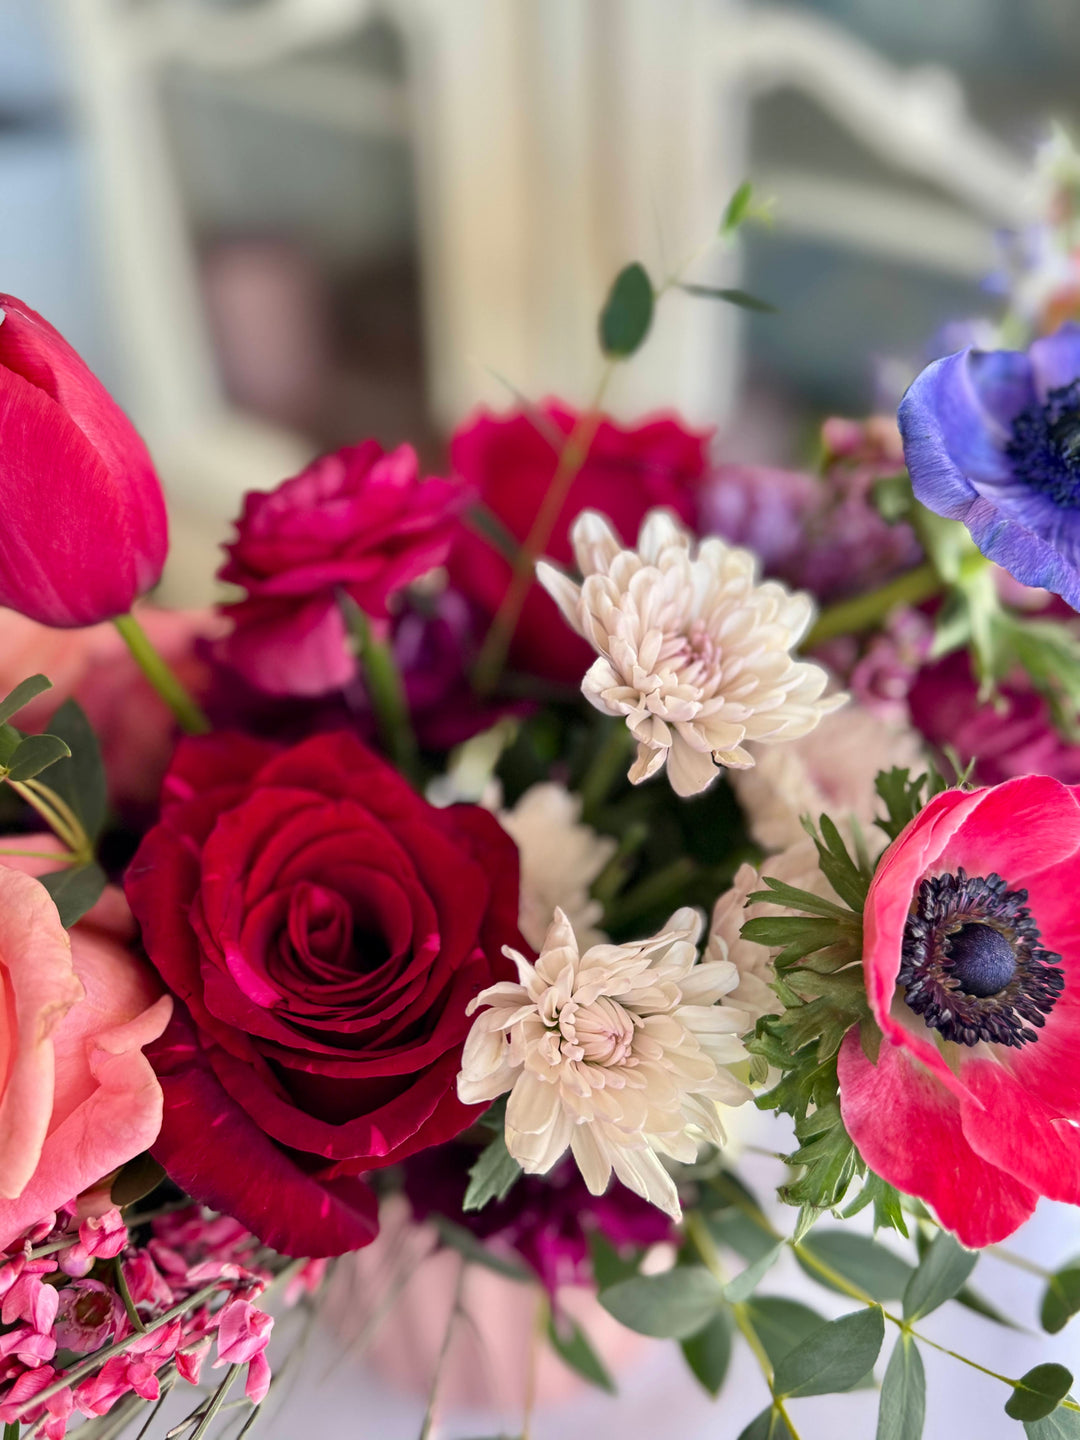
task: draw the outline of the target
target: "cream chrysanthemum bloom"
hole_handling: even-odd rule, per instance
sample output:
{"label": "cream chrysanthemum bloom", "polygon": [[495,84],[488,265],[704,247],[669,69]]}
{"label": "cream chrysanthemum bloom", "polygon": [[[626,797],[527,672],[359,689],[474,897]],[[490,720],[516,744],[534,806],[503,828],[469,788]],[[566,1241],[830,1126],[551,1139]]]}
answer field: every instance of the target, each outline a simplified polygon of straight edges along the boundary
{"label": "cream chrysanthemum bloom", "polygon": [[601,944],[582,951],[565,914],[557,910],[535,965],[507,946],[503,952],[516,963],[521,983],[501,982],[482,992],[470,1005],[469,1014],[484,1005],[466,1041],[457,1092],[463,1104],[487,1103],[509,1090],[505,1129],[506,1147],[527,1173],[547,1173],[569,1147],[591,1193],[603,1193],[613,1170],[622,1183],[677,1219],[682,1215],[677,1190],[659,1155],[690,1164],[697,1156],[700,1141],[725,1142],[717,1106],[741,1104],[750,1092],[725,1067],[746,1058],[737,1036],[738,1014],[715,1003],[739,982],[731,962],[697,963],[697,944],[703,923],[698,912],[684,908],[671,917],[666,929],[648,940],[621,945]]}
{"label": "cream chrysanthemum bloom", "polygon": [[639,747],[628,778],[639,784],[666,764],[670,783],[681,797],[696,794],[711,784],[718,766],[750,767],[755,759],[742,742],[790,740],[804,735],[847,697],[823,694],[828,676],[819,666],[794,661],[789,652],[808,628],[813,612],[811,600],[774,582],[757,583],[755,556],[713,537],[697,545],[669,511],[653,510],[644,519],[636,550],[624,549],[602,515],[586,510],[576,519],[571,536],[582,585],[545,561],[538,564],[536,576],[558,605],[568,623],[595,648],[599,656],[582,681],[583,694],[599,711],[624,718]]}
{"label": "cream chrysanthemum bloom", "polygon": [[567,915],[582,948],[607,940],[607,935],[597,927],[604,907],[589,895],[589,888],[614,853],[618,843],[580,822],[581,800],[559,784],[545,782],[530,787],[511,810],[498,811],[499,822],[517,843],[521,870],[519,927],[531,947],[540,950],[557,906]]}

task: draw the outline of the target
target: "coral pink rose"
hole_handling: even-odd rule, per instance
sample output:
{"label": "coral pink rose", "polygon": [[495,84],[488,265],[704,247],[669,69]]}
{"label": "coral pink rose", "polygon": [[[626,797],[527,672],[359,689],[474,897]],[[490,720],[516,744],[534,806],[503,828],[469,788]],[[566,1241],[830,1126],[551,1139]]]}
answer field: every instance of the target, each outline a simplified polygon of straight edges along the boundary
{"label": "coral pink rose", "polygon": [[0,602],[52,627],[80,627],[123,614],[159,580],[169,544],[164,499],[150,456],[131,423],[74,350],[50,324],[15,297],[0,294],[0,503],[5,521],[0,532]]}
{"label": "coral pink rose", "polygon": [[[46,890],[29,875],[6,864],[0,866],[0,978],[9,1022],[0,1038],[0,1072],[6,1077],[0,1088],[0,1246],[7,1245],[35,1222],[79,1195],[152,1144],[161,1126],[163,1093],[141,1048],[162,1034],[173,1005],[153,976],[107,929],[85,922],[68,935]],[[130,923],[111,900],[95,912],[110,925]]]}
{"label": "coral pink rose", "polygon": [[[605,417],[598,427],[587,456],[568,493],[544,549],[545,556],[567,567],[574,563],[568,530],[581,509],[592,508],[608,517],[619,534],[636,535],[646,512],[657,505],[669,508],[690,525],[694,521],[697,488],[706,475],[709,432],[693,432],[674,417],[658,417],[627,429]],[[548,400],[535,415],[518,411],[498,416],[482,410],[470,418],[451,438],[452,471],[478,490],[483,504],[519,543],[527,537],[556,470],[562,445],[580,417],[561,403]],[[514,668],[576,686],[594,658],[591,648],[565,626],[552,599],[535,583],[531,588],[518,623],[510,656]],[[451,581],[488,621],[494,616],[510,582],[511,567],[505,556],[471,528],[462,526],[449,559]]]}
{"label": "coral pink rose", "polygon": [[1026,776],[977,792],[947,791],[935,797],[885,852],[871,884],[864,916],[864,967],[869,1002],[883,1034],[876,1060],[868,1059],[856,1028],[846,1036],[839,1054],[840,1100],[845,1125],[868,1166],[886,1180],[932,1205],[942,1223],[970,1247],[985,1246],[1010,1234],[1031,1214],[1040,1196],[1080,1204],[1080,1034],[1080,790],[1045,776]]}
{"label": "coral pink rose", "polygon": [[[114,626],[108,622],[78,630],[52,630],[11,611],[0,611],[0,695],[5,695],[30,674],[44,673],[54,686],[17,714],[14,721],[22,730],[42,731],[61,702],[73,697],[83,706],[100,742],[112,800],[126,811],[154,806],[173,749],[176,727],[173,715],[146,680]],[[196,641],[216,638],[226,629],[225,622],[210,611],[171,611],[147,605],[136,608],[137,616],[152,642],[194,694],[204,693],[210,681],[210,666],[196,655]]]}
{"label": "coral pink rose", "polygon": [[347,685],[356,675],[356,662],[340,607],[340,594],[346,594],[379,628],[387,625],[389,599],[405,586],[444,562],[458,524],[457,515],[471,496],[468,486],[438,478],[421,478],[415,451],[404,445],[386,455],[375,441],[370,441],[323,456],[272,492],[248,492],[220,578],[245,589],[247,597],[225,608],[236,626],[221,646],[222,656],[255,687],[275,695],[318,696]]}

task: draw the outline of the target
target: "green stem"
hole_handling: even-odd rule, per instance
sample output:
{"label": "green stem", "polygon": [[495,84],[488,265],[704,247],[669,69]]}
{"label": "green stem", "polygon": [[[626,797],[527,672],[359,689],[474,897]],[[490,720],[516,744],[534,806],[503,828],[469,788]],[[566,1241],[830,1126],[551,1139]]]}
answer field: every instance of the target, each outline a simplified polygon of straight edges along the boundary
{"label": "green stem", "polygon": [[435,1408],[442,1372],[446,1361],[455,1324],[461,1312],[465,1277],[467,1266],[466,1260],[462,1257],[454,1290],[451,1310],[434,1370],[427,1406],[418,1440],[432,1440],[435,1418]]}
{"label": "green stem", "polygon": [[180,726],[189,734],[200,734],[209,732],[211,728],[208,718],[168,663],[162,658],[133,613],[115,618],[114,623],[146,679],[172,712]]}
{"label": "green stem", "polygon": [[622,720],[607,725],[603,739],[583,779],[579,792],[582,802],[582,819],[591,824],[597,811],[603,804],[620,774],[625,773],[629,756],[633,746],[633,738]]}
{"label": "green stem", "polygon": [[145,1334],[146,1326],[133,1301],[123,1270],[120,1256],[116,1256],[113,1261],[115,1286],[124,1306],[128,1318],[135,1330]]}
{"label": "green stem", "polygon": [[592,403],[580,417],[563,445],[553,474],[531,527],[513,566],[510,582],[482,645],[474,672],[474,685],[479,694],[490,694],[497,685],[526,599],[534,578],[535,563],[545,550],[572,485],[584,466],[601,421],[600,407],[618,361],[613,359],[606,365]]}
{"label": "green stem", "polygon": [[697,873],[698,865],[691,857],[682,856],[655,872],[619,898],[605,917],[605,923],[609,928],[625,926],[672,903],[680,897],[689,881]]}
{"label": "green stem", "polygon": [[403,681],[391,645],[376,636],[366,614],[347,596],[342,595],[341,602],[348,627],[354,639],[363,673],[365,686],[375,717],[384,748],[399,769],[415,784],[419,778],[419,756]]}
{"label": "green stem", "polygon": [[73,852],[48,852],[3,848],[0,852],[0,856],[16,858],[26,858],[46,860],[67,865],[78,863],[81,857]]}
{"label": "green stem", "polygon": [[31,781],[23,782],[8,779],[7,783],[17,794],[41,816],[62,842],[81,861],[92,857],[92,848],[81,823],[76,820],[74,826],[62,814],[59,807],[59,798],[54,792]]}
{"label": "green stem", "polygon": [[4,1440],[19,1440],[21,1428],[19,1422],[16,1421],[5,1424],[4,1431]]}
{"label": "green stem", "polygon": [[1049,1282],[1054,1279],[1054,1272],[1040,1265],[997,1244],[992,1244],[986,1247],[987,1252],[1003,1262]]}
{"label": "green stem", "polygon": [[927,561],[877,589],[824,608],[806,637],[802,648],[810,649],[839,636],[859,633],[875,627],[896,607],[902,605],[917,605],[940,593],[944,586],[933,564]]}

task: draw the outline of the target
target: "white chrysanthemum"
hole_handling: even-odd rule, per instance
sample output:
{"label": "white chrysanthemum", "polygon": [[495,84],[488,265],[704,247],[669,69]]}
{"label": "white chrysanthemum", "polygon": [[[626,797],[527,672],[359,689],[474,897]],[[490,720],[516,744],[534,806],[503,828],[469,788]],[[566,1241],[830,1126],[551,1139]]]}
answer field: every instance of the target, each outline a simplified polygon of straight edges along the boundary
{"label": "white chrysanthemum", "polygon": [[762,877],[772,877],[836,903],[837,897],[820,869],[817,850],[812,840],[803,833],[803,838],[780,854],[768,858],[759,871],[749,864],[740,866],[729,890],[717,900],[712,917],[705,955],[707,962],[733,964],[738,973],[738,983],[723,997],[722,1004],[735,1010],[742,1016],[739,1035],[752,1030],[760,1016],[779,1013],[782,1005],[770,985],[774,977],[773,952],[769,947],[741,937],[742,926],[750,919],[791,914],[784,906],[759,901],[747,906],[747,897],[754,892],[767,890]]}
{"label": "white chrysanthemum", "polygon": [[736,1034],[738,1014],[715,1003],[739,982],[734,964],[696,962],[701,916],[687,908],[673,915],[666,929],[650,939],[625,945],[601,944],[581,952],[567,917],[557,909],[535,966],[513,949],[503,951],[517,966],[521,983],[502,982],[487,989],[470,1004],[469,1013],[483,1005],[465,1044],[457,1093],[464,1104],[486,1103],[509,1090],[505,1132],[507,1148],[527,1173],[546,1173],[569,1148],[592,1194],[603,1193],[613,1170],[622,1183],[677,1219],[682,1216],[676,1188],[659,1155],[690,1164],[696,1158],[700,1141],[724,1142],[717,1105],[741,1104],[749,1091],[724,1067],[746,1058]]}
{"label": "white chrysanthemum", "polygon": [[789,652],[806,630],[813,615],[811,599],[773,582],[757,584],[755,556],[713,537],[697,545],[669,511],[655,510],[646,515],[635,550],[624,549],[603,516],[587,510],[576,519],[572,533],[576,561],[584,580],[580,586],[547,562],[538,563],[537,576],[573,628],[594,646],[599,656],[583,679],[582,692],[597,709],[624,718],[639,747],[628,778],[639,784],[666,764],[675,793],[686,797],[706,789],[720,766],[747,767],[756,763],[743,741],[782,741],[804,736],[847,697],[822,695],[828,676],[819,666],[794,661]]}
{"label": "white chrysanthemum", "polygon": [[526,791],[511,810],[499,811],[498,820],[516,842],[520,857],[521,879],[519,923],[522,934],[535,950],[541,947],[557,907],[568,917],[580,945],[585,948],[608,939],[598,927],[604,907],[590,897],[589,888],[617,849],[617,842],[580,822],[581,800],[556,783],[539,783]]}
{"label": "white chrysanthemum", "polygon": [[782,850],[805,839],[801,818],[809,815],[814,822],[826,812],[843,828],[854,818],[864,833],[871,834],[876,814],[882,809],[873,784],[878,772],[896,766],[917,772],[923,760],[920,738],[909,728],[887,723],[861,707],[850,705],[837,714],[826,718],[813,732],[786,746],[757,751],[755,768],[733,774],[731,778],[754,840],[769,850]]}

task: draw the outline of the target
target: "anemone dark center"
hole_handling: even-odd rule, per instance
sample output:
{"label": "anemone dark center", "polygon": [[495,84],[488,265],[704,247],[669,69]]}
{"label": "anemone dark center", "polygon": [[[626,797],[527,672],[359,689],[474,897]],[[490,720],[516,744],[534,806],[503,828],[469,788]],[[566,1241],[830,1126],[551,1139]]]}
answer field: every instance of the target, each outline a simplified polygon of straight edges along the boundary
{"label": "anemone dark center", "polygon": [[1068,509],[1080,509],[1080,378],[1066,386],[1048,391],[1045,403],[1030,406],[1015,417],[1005,449],[1017,476],[1033,489],[1048,496],[1056,505]]}
{"label": "anemone dark center", "polygon": [[1034,1040],[1065,986],[1060,956],[1044,948],[1036,922],[1027,906],[1027,890],[1009,890],[1001,876],[970,877],[959,867],[955,873],[923,879],[912,904],[904,934],[898,983],[909,1007],[948,1040],[970,1046],[982,1041],[1017,1047]]}
{"label": "anemone dark center", "polygon": [[997,929],[983,923],[976,922],[963,925],[947,939],[946,946],[950,971],[966,994],[981,998],[988,998],[1002,992],[1014,976],[1017,965],[1016,956],[1008,939]]}

